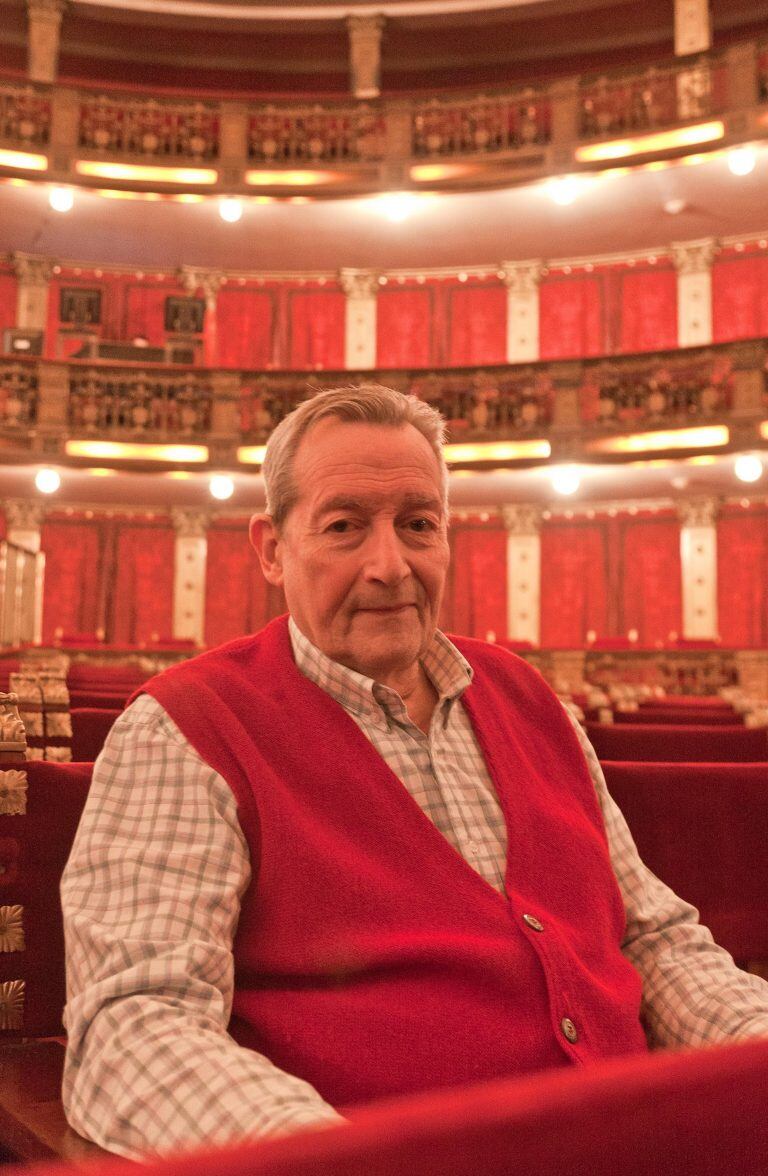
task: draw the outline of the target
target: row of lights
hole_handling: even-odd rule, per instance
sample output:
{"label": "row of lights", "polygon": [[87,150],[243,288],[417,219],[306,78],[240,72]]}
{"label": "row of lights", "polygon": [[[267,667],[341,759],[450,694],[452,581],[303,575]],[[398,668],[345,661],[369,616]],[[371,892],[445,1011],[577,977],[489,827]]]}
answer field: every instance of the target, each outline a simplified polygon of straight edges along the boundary
{"label": "row of lights", "polygon": [[[562,496],[571,496],[577,492],[581,485],[581,473],[579,467],[574,465],[566,465],[552,469],[550,473],[551,486],[555,493]],[[764,466],[759,457],[749,454],[737,456],[734,463],[734,473],[737,479],[745,483],[755,483],[763,476]],[[236,486],[229,475],[215,474],[209,478],[208,485],[211,496],[220,501],[225,501],[232,497]],[[52,494],[58,491],[61,485],[61,475],[53,468],[42,468],[35,475],[35,486],[42,494]]]}

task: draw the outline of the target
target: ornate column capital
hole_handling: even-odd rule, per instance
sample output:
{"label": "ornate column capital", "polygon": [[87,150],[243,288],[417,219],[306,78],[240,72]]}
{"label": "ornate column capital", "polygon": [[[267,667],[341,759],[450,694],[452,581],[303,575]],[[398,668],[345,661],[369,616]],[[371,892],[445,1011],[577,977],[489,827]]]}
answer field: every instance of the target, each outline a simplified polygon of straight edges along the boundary
{"label": "ornate column capital", "polygon": [[191,508],[173,507],[171,511],[172,522],[178,538],[205,538],[210,521],[210,515],[208,511]]}
{"label": "ornate column capital", "polygon": [[500,267],[500,273],[503,273],[502,281],[512,294],[519,296],[527,296],[536,292],[540,282],[543,266],[543,262],[539,259],[532,259],[517,262],[503,261]]}
{"label": "ornate column capital", "polygon": [[45,516],[45,509],[42,503],[25,499],[12,499],[5,499],[6,522],[8,531],[29,530],[38,530],[42,524]]}
{"label": "ornate column capital", "polygon": [[678,516],[683,526],[688,527],[712,527],[716,524],[720,503],[716,498],[692,498],[680,500],[677,505]]}
{"label": "ornate column capital", "polygon": [[52,276],[54,263],[53,259],[42,255],[20,252],[14,252],[10,255],[14,272],[20,284],[42,286],[47,284]]}
{"label": "ornate column capital", "polygon": [[680,242],[672,242],[671,248],[676,269],[681,275],[707,273],[711,268],[716,251],[717,245],[715,238],[709,238]]}
{"label": "ornate column capital", "polygon": [[371,270],[348,268],[340,268],[339,273],[339,281],[345,295],[350,298],[374,298],[378,291],[378,272]]}
{"label": "ornate column capital", "polygon": [[202,291],[207,306],[214,304],[219,290],[226,275],[220,270],[194,267],[184,265],[178,271],[178,276],[183,287],[190,296],[194,296],[198,290]]}
{"label": "ornate column capital", "polygon": [[542,520],[542,508],[533,505],[522,504],[518,505],[508,505],[503,507],[501,513],[504,526],[509,534],[520,536],[535,536],[539,534]]}

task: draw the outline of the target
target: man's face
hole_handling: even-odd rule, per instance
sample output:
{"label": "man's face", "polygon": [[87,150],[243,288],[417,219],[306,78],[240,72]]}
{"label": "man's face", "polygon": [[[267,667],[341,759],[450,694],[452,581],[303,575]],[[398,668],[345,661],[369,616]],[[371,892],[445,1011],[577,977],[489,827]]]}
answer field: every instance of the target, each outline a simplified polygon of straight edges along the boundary
{"label": "man's face", "polygon": [[284,588],[289,609],[300,630],[327,656],[380,682],[395,681],[414,668],[430,643],[435,629],[450,555],[438,462],[426,439],[411,425],[392,427],[325,419],[315,424],[301,440],[292,468],[299,498],[277,533],[267,521],[254,537],[268,581]]}

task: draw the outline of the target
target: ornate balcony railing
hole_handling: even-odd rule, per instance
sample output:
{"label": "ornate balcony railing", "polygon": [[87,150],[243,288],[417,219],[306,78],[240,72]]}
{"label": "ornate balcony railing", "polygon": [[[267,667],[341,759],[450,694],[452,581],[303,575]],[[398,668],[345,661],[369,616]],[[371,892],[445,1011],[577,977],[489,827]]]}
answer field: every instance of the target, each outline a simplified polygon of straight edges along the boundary
{"label": "ornate balcony railing", "polygon": [[51,93],[49,88],[30,84],[22,85],[11,83],[4,83],[0,89],[0,139],[5,142],[22,150],[43,147],[48,143],[50,134],[51,110]]}
{"label": "ornate balcony railing", "polygon": [[217,104],[114,95],[83,96],[79,106],[78,146],[89,152],[99,152],[160,160],[200,162],[217,159],[219,149],[219,116]]}
{"label": "ornate balcony railing", "polygon": [[[724,133],[710,141],[723,145],[768,137],[768,122],[761,104],[768,102],[768,46],[754,41],[702,55],[599,76],[562,78],[546,85],[418,98],[388,97],[361,102],[332,100],[318,102],[222,100],[130,94],[84,86],[77,88],[0,80],[0,147],[49,151],[56,180],[84,182],[77,160],[166,164],[168,177],[113,179],[115,186],[140,189],[161,184],[194,191],[190,176],[173,176],[171,166],[207,162],[218,174],[201,178],[198,186],[207,191],[283,193],[292,180],[284,175],[292,167],[334,166],[320,178],[301,177],[302,191],[351,193],[391,189],[393,182],[439,188],[559,174],[580,165],[578,147],[600,139],[672,128],[723,115]],[[424,165],[469,158],[473,168],[461,174]],[[655,148],[641,144],[637,149],[653,156]]]}
{"label": "ornate balcony railing", "polygon": [[649,355],[440,370],[276,372],[173,368],[163,365],[33,359],[0,359],[0,427],[8,447],[62,455],[66,438],[203,442],[217,464],[235,464],[238,445],[262,445],[283,417],[314,392],[342,384],[377,381],[417,396],[444,414],[451,442],[547,439],[556,458],[559,452],[573,461],[603,447],[605,440],[640,432],[663,432],[699,424],[718,424],[729,428],[732,446],[759,446],[766,438],[768,340],[755,340]]}
{"label": "ornate balcony railing", "polygon": [[68,423],[72,435],[88,437],[122,437],[134,439],[173,440],[204,439],[210,430],[212,390],[208,375],[202,372],[174,374],[123,369],[100,369],[96,367],[71,369],[69,381]]}
{"label": "ornate balcony railing", "polygon": [[369,104],[341,105],[334,108],[316,105],[286,108],[273,105],[248,114],[248,161],[275,166],[295,163],[308,164],[343,162],[376,161],[384,157],[386,128],[383,112]]}

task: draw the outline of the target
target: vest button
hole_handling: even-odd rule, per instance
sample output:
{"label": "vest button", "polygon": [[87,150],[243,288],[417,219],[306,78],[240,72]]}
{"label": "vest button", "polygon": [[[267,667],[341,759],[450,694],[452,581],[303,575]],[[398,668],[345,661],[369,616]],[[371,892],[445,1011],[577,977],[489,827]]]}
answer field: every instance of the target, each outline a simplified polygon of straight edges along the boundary
{"label": "vest button", "polygon": [[539,932],[543,932],[544,926],[542,922],[532,914],[524,913],[522,916],[524,922],[533,930]]}
{"label": "vest button", "polygon": [[565,1037],[571,1044],[575,1044],[578,1040],[579,1037],[578,1032],[574,1023],[570,1018],[564,1017],[561,1021],[561,1029]]}

